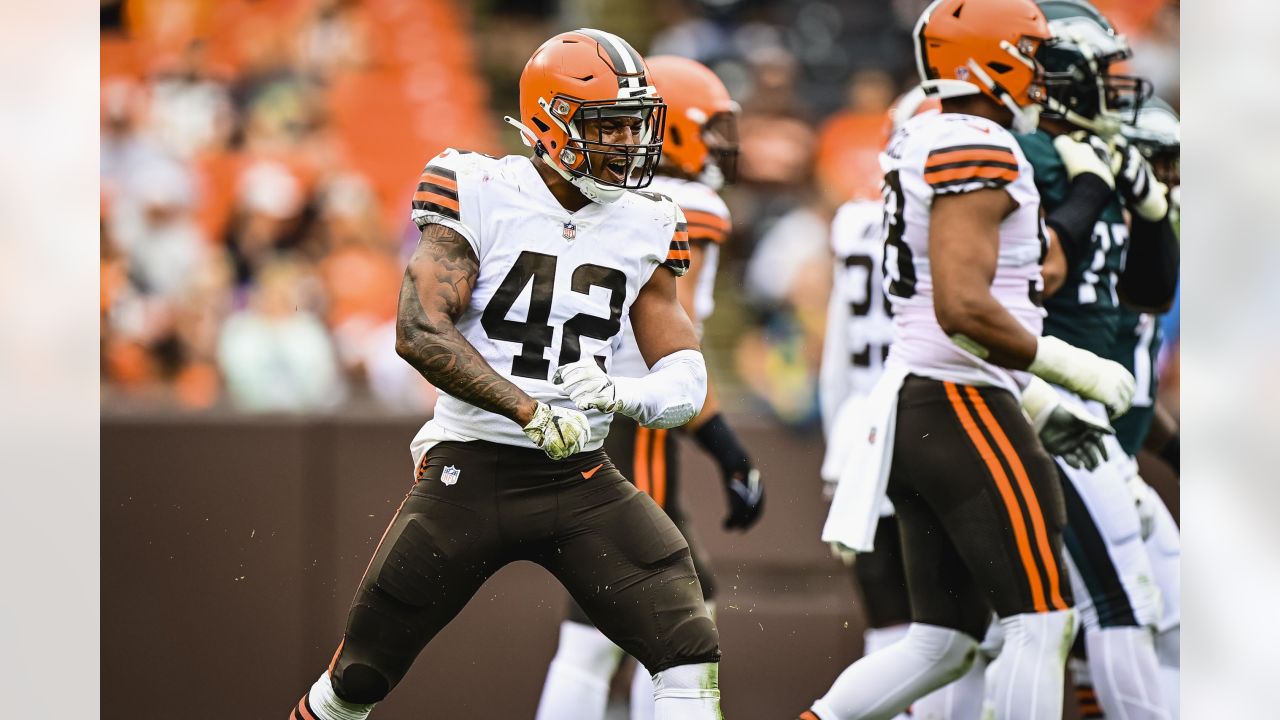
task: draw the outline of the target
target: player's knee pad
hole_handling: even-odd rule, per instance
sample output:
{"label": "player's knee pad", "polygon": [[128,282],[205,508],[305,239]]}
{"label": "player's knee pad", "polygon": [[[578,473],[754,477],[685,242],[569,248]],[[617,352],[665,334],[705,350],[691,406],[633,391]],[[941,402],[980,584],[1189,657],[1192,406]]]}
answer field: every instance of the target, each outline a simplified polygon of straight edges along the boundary
{"label": "player's knee pad", "polygon": [[372,704],[383,700],[391,690],[393,683],[374,667],[359,662],[347,664],[341,668],[335,667],[332,677],[333,691],[338,698],[348,703],[365,704]]}
{"label": "player's knee pad", "polygon": [[708,615],[696,615],[678,620],[666,633],[658,657],[642,659],[643,664],[655,674],[668,668],[679,666],[703,663],[718,663],[720,656],[718,640],[718,632],[714,623]]}
{"label": "player's knee pad", "polygon": [[561,624],[558,647],[552,662],[606,678],[612,677],[624,652],[595,627],[570,620],[566,620]]}
{"label": "player's knee pad", "polygon": [[718,662],[702,662],[698,663],[676,665],[657,672],[653,675],[654,693],[655,700],[672,699],[719,699],[720,693],[718,686]]}

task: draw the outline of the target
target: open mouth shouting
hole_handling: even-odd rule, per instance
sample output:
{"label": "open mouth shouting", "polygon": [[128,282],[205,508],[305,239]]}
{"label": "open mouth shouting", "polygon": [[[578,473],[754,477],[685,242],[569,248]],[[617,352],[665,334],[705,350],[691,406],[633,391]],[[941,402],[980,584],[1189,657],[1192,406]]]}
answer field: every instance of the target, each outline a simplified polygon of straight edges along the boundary
{"label": "open mouth shouting", "polygon": [[622,184],[626,178],[628,167],[628,163],[626,159],[621,157],[609,159],[605,164],[604,170],[608,181]]}

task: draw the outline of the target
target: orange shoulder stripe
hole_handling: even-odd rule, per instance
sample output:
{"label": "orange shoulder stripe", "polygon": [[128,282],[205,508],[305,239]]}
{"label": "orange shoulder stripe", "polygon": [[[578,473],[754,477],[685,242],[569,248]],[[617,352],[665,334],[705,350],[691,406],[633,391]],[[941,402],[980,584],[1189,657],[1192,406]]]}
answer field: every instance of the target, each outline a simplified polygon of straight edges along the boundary
{"label": "orange shoulder stripe", "polygon": [[932,185],[946,182],[961,181],[968,179],[979,179],[1002,180],[1006,182],[1011,182],[1017,179],[1018,175],[1017,171],[1001,167],[984,165],[971,167],[960,167],[947,170],[942,170],[927,172],[924,177],[926,181]]}
{"label": "orange shoulder stripe", "polygon": [[434,184],[446,189],[456,192],[458,188],[456,179],[441,174],[429,166],[419,178],[419,182],[424,182]]}
{"label": "orange shoulder stripe", "polygon": [[428,189],[415,192],[412,199],[416,202],[426,202],[433,203],[456,212],[460,212],[460,208],[458,200],[450,198]]}

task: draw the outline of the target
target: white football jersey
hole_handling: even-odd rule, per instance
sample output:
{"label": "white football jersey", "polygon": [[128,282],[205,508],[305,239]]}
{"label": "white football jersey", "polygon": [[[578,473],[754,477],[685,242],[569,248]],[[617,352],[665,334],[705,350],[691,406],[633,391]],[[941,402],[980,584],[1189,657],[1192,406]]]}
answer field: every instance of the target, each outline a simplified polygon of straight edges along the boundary
{"label": "white football jersey", "polygon": [[893,306],[895,333],[889,361],[902,363],[915,375],[966,384],[1000,386],[1020,395],[1020,386],[1009,371],[982,360],[957,346],[938,325],[934,310],[928,246],[931,203],[935,195],[968,192],[985,188],[1003,188],[1019,206],[1000,224],[997,268],[991,287],[992,294],[1028,332],[1039,337],[1045,313],[1040,305],[1043,283],[1040,272],[1048,241],[1040,216],[1040,201],[1031,166],[1010,132],[991,120],[969,115],[944,113],[915,116],[895,132],[880,160],[885,175],[884,286]]}
{"label": "white football jersey", "polygon": [[[419,228],[434,222],[455,229],[470,243],[479,260],[479,273],[468,304],[455,326],[490,365],[538,401],[569,408],[576,407],[550,380],[556,368],[591,354],[610,371],[630,306],[658,266],[666,265],[679,276],[688,269],[687,227],[679,206],[661,195],[629,191],[613,204],[592,203],[574,213],[566,210],[554,197],[527,156],[492,157],[449,149],[427,164],[414,196],[412,218]],[[414,448],[421,448],[423,440],[476,439],[534,448],[517,423],[441,392],[432,418],[415,439]],[[584,451],[602,446],[612,415],[589,409],[591,440]]]}
{"label": "white football jersey", "polygon": [[[681,279],[682,283],[694,282],[695,328],[700,336],[703,322],[714,310],[714,289],[720,246],[728,237],[731,227],[730,213],[726,204],[714,190],[698,182],[658,175],[654,177],[649,190],[669,197],[680,207],[687,221],[689,241],[705,241],[698,276]],[[630,323],[625,322],[622,345],[615,357],[614,373],[623,377],[642,377],[648,373],[648,368],[636,346]]]}
{"label": "white football jersey", "polygon": [[830,232],[830,242],[834,257],[833,282],[829,304],[819,389],[825,427],[830,427],[832,415],[850,394],[867,395],[882,373],[894,332],[890,302],[883,289],[883,202],[856,199],[846,203],[837,210]]}

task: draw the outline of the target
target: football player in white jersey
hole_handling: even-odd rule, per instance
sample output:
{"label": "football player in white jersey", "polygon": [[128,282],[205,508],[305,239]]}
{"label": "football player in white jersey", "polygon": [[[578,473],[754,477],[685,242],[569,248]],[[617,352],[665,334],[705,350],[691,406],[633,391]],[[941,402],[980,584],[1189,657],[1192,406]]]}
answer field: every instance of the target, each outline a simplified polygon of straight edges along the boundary
{"label": "football player in white jersey", "polygon": [[[656,716],[663,720],[719,719],[718,642],[684,537],[652,499],[622,477],[601,448],[614,412],[655,428],[679,427],[698,414],[706,395],[706,373],[694,328],[678,302],[675,279],[688,269],[687,226],[678,205],[662,196],[638,190],[649,183],[661,153],[664,107],[642,58],[621,37],[585,28],[555,36],[534,52],[521,77],[519,130],[535,155],[498,158],[448,149],[426,165],[413,198],[413,217],[423,234],[406,272],[400,300],[396,351],[441,391],[435,415],[414,438],[415,482],[377,547],[353,601],[344,634],[331,663],[290,715],[305,720],[361,720],[398,683],[420,651],[462,608],[491,575],[513,560],[531,560],[552,572],[601,631],[654,673]],[[607,374],[628,318],[649,373],[625,379]]]}
{"label": "football player in white jersey", "polygon": [[[833,256],[833,277],[819,380],[819,397],[826,450],[821,469],[824,498],[830,500],[848,458],[848,435],[853,421],[865,412],[868,396],[881,375],[893,336],[892,309],[883,288],[883,201],[880,190],[882,176],[878,174],[857,178],[852,198],[838,208],[832,222],[829,240]],[[864,655],[872,654],[904,638],[911,618],[897,527],[891,504],[886,499],[879,511],[880,519],[875,531],[874,552],[859,554],[852,568],[868,626],[864,633]],[[916,89],[894,103],[885,124],[885,142],[895,122],[903,122],[916,112],[938,112],[938,101],[923,102],[923,93]]]}
{"label": "football player in white jersey", "polygon": [[[825,720],[892,717],[918,698],[966,672],[994,610],[1005,633],[1009,659],[995,676],[995,718],[1057,718],[1062,707],[1064,651],[1076,629],[1062,559],[1063,498],[1053,462],[1018,406],[1025,388],[1042,387],[1041,379],[1068,386],[1119,414],[1128,408],[1134,378],[1119,365],[1052,338],[1041,338],[1040,271],[1046,243],[1032,170],[1008,129],[1033,126],[1037,102],[1042,98],[1041,69],[1035,57],[1050,35],[1044,16],[1031,0],[937,0],[924,11],[916,28],[916,56],[923,87],[943,102],[943,113],[913,118],[895,133],[882,157],[886,205],[884,270],[896,329],[886,369],[870,396],[862,432],[849,438],[871,484],[886,488],[897,512],[913,619],[904,639],[851,665],[803,717]],[[862,488],[842,478],[823,538],[865,546],[857,514],[867,506],[848,499]]]}
{"label": "football player in white jersey", "polygon": [[[649,190],[669,197],[680,206],[687,220],[689,241],[689,273],[676,284],[681,304],[698,330],[713,310],[713,293],[720,245],[727,240],[731,224],[728,208],[715,190],[734,178],[737,152],[736,105],[712,70],[695,61],[675,56],[658,56],[645,59],[653,81],[667,107],[662,159]],[[596,628],[577,603],[571,603],[567,619],[562,623],[556,655],[551,662],[536,716],[538,720],[598,720],[604,717],[611,680],[624,653]],[[713,612],[715,585],[709,565],[680,505],[679,480],[681,474],[675,432],[646,427],[624,416],[614,418],[604,449],[621,473],[654,499],[681,530],[689,544],[705,602]],[[725,528],[745,530],[755,523],[763,507],[763,491],[758,471],[721,414],[710,388],[701,414],[683,428],[719,465],[729,505]],[[623,322],[623,341],[615,354],[611,373],[623,377],[643,377],[649,370],[628,323]],[[631,720],[654,718],[653,683],[648,669],[636,662],[631,695]]]}

